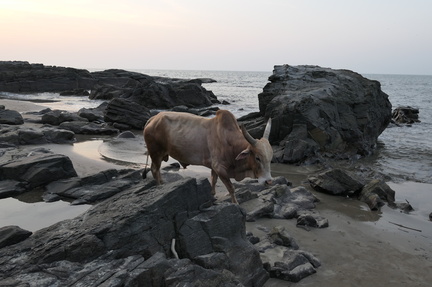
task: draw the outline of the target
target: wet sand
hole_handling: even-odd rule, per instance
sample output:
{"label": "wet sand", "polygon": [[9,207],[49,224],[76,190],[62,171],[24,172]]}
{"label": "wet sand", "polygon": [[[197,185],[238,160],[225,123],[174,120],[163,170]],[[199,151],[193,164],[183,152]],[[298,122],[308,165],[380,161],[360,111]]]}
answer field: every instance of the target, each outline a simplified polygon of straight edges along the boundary
{"label": "wet sand", "polygon": [[[247,229],[257,236],[264,236],[262,229],[266,228],[270,230],[273,226],[284,225],[296,240],[301,249],[315,254],[323,264],[314,275],[308,277],[297,283],[292,283],[271,279],[264,286],[430,286],[432,279],[432,222],[427,218],[432,209],[432,185],[409,182],[395,184],[389,183],[396,192],[397,201],[409,200],[415,211],[410,214],[404,214],[399,211],[385,207],[379,212],[373,212],[368,209],[367,205],[354,199],[330,196],[312,191],[320,200],[316,209],[320,214],[328,219],[330,226],[324,229],[313,229],[309,231],[295,227],[296,220],[261,219],[255,222],[247,223]],[[81,137],[79,142],[72,145],[43,145],[54,152],[64,154],[70,157],[79,175],[83,176],[110,168],[143,168],[146,159],[144,152],[142,139],[139,135],[136,140],[111,141],[106,138],[89,138]],[[310,188],[306,181],[307,175],[317,171],[319,167],[302,167],[274,164],[272,168],[273,176],[285,176],[296,186],[301,185]],[[43,220],[30,208],[21,211],[10,209],[4,212],[3,206],[10,205],[10,203],[0,199],[0,225],[4,224],[6,215],[8,223],[19,225],[24,222]],[[20,112],[41,110],[45,107],[27,102],[0,100],[0,104]],[[178,172],[185,176],[210,177],[209,169],[191,166]],[[62,220],[58,214],[64,214],[71,207],[63,205],[53,210],[46,208],[47,218]],[[219,181],[217,195],[222,198],[228,194],[225,189]],[[78,211],[68,214],[71,218],[84,211]],[[57,203],[41,203],[46,207]],[[54,222],[41,222],[48,225]],[[19,203],[30,205],[37,203]],[[14,216],[14,212],[21,214]]]}

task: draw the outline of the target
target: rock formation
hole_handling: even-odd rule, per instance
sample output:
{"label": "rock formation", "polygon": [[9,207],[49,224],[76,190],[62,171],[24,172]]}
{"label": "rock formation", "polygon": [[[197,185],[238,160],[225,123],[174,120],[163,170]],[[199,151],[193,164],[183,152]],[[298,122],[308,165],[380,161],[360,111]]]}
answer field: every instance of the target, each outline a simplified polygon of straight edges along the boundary
{"label": "rock formation", "polygon": [[[270,138],[271,143],[280,147],[275,150],[275,157],[277,161],[286,163],[311,162],[317,161],[322,156],[342,158],[348,158],[354,156],[364,156],[372,153],[378,137],[388,125],[391,119],[391,105],[386,94],[381,90],[379,82],[367,79],[356,73],[346,70],[336,70],[314,66],[295,66],[283,65],[274,67],[273,75],[269,77],[269,82],[259,96],[259,103],[260,115],[254,117],[248,127],[255,129],[257,134],[261,133],[263,118],[272,117],[273,123]],[[250,133],[255,136],[254,131]]]}

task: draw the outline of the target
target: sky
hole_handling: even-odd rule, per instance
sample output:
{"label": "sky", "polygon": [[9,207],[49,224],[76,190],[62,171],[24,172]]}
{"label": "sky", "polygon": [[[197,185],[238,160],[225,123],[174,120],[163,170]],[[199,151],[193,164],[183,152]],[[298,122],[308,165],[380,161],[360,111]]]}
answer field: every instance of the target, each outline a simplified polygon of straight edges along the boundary
{"label": "sky", "polygon": [[405,74],[432,75],[432,1],[428,0],[295,0],[220,0],[216,1],[195,0],[0,0],[0,60],[20,60],[32,63],[90,69],[106,69],[111,68],[132,69],[209,70],[236,71],[272,71],[274,65],[315,65],[337,69],[348,69],[359,73],[380,74]]}

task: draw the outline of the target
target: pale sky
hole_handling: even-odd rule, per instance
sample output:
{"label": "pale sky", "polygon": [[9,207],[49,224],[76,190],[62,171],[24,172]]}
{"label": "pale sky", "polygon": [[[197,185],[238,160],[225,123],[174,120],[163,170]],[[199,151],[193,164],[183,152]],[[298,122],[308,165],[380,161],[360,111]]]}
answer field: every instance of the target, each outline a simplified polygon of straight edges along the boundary
{"label": "pale sky", "polygon": [[0,0],[0,60],[23,60],[35,63],[88,69],[93,68],[204,70],[272,71],[274,65],[288,64],[293,65],[309,64],[338,69],[349,69],[360,73],[411,74],[423,74],[432,75],[432,1],[428,0],[295,0],[212,0],[165,0]]}

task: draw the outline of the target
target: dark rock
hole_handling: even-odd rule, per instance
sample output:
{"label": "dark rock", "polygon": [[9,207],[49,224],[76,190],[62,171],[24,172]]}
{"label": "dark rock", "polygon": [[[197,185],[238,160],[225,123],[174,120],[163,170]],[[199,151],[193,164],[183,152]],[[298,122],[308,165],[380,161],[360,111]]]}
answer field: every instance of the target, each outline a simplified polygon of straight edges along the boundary
{"label": "dark rock", "polygon": [[259,237],[254,236],[253,233],[249,232],[247,232],[246,235],[247,238],[250,243],[255,244],[259,242],[260,241]]}
{"label": "dark rock", "polygon": [[[94,72],[70,68],[45,66],[41,64],[30,64],[26,62],[14,62],[0,61],[0,91],[15,92],[58,92],[71,91],[62,94],[86,94],[87,90],[91,90],[90,99],[101,99],[105,100],[122,99],[134,103],[130,106],[135,112],[139,110],[138,106],[154,109],[169,109],[183,104],[189,108],[198,108],[207,107],[219,102],[214,94],[202,87],[202,83],[207,83],[210,79],[185,80],[160,77],[153,77],[139,73],[116,69]],[[45,116],[43,122],[57,125],[64,121],[69,121],[78,119],[67,119],[59,121],[56,117]],[[86,111],[82,111],[81,116],[92,121],[96,120],[94,116],[101,116],[96,114],[90,114]]]}
{"label": "dark rock", "polygon": [[44,196],[54,195],[76,200],[72,202],[73,205],[82,204],[87,204],[97,202],[112,196],[134,185],[141,180],[141,175],[139,170],[129,169],[120,170],[114,169],[109,169],[92,175],[81,178],[75,177],[54,181],[48,184],[45,188],[46,191]]}
{"label": "dark rock", "polygon": [[46,139],[48,143],[54,143],[58,144],[73,143],[75,140],[75,134],[71,131],[59,128],[60,129],[48,128],[44,128],[46,129],[42,129],[43,134]]}
{"label": "dark rock", "polygon": [[102,121],[104,117],[104,113],[108,103],[105,102],[96,108],[81,108],[77,113],[79,117],[85,118],[89,121],[91,122],[98,121]]}
{"label": "dark rock", "polygon": [[381,90],[379,82],[367,79],[356,73],[346,70],[336,70],[314,66],[295,66],[283,65],[274,67],[273,75],[269,77],[270,81],[259,96],[260,116],[266,118],[272,117],[272,130],[270,136],[270,142],[281,146],[284,150],[277,155],[277,162],[301,162],[310,157],[315,157],[316,152],[328,157],[347,158],[358,155],[362,156],[371,154],[376,144],[378,137],[391,121],[391,105],[386,94]]}
{"label": "dark rock", "polygon": [[19,125],[20,125],[24,123],[24,120],[22,116],[19,112],[12,110],[0,109],[0,124]]}
{"label": "dark rock", "polygon": [[280,226],[275,226],[272,230],[269,235],[274,244],[284,246],[291,249],[297,250],[300,248],[299,247],[294,238],[286,231],[284,227]]}
{"label": "dark rock", "polygon": [[371,181],[363,187],[359,196],[359,199],[367,203],[371,210],[379,210],[387,201],[390,206],[395,206],[395,191],[390,188],[384,181],[374,179],[376,180]]}
{"label": "dark rock", "polygon": [[364,185],[347,172],[343,171],[340,169],[331,169],[314,176],[308,178],[310,185],[317,191],[327,193],[332,195],[347,196],[352,196],[360,192]]}
{"label": "dark rock", "polygon": [[194,258],[194,262],[203,267],[207,269],[221,269],[219,270],[227,269],[229,268],[228,263],[228,258],[226,254],[221,252],[213,252],[215,253],[204,254],[206,255],[197,256]]}
{"label": "dark rock", "polygon": [[56,154],[38,154],[36,155],[17,159],[0,165],[0,180],[14,180],[28,183],[30,188],[32,188],[45,185],[55,180],[77,176],[76,172],[73,167],[71,160],[67,156]]}
{"label": "dark rock", "polygon": [[43,92],[59,92],[67,90],[80,89],[90,89],[95,84],[96,80],[88,71],[79,69],[51,66],[45,66],[41,64],[29,64],[28,62],[20,61],[0,61],[0,91],[19,93],[24,93],[28,92],[32,93]]}
{"label": "dark rock", "polygon": [[429,215],[429,220],[432,221],[432,211]]}
{"label": "dark rock", "polygon": [[68,130],[76,134],[100,135],[111,135],[116,134],[120,131],[117,128],[113,128],[109,126],[105,123],[100,123],[92,122],[90,123],[86,121],[85,122],[81,121],[73,121],[71,122],[62,122],[59,126],[59,128],[63,129]]}
{"label": "dark rock", "polygon": [[15,128],[8,128],[2,129],[2,132],[0,134],[0,142],[7,142],[11,144],[18,145],[37,144],[56,143],[60,144],[65,143],[73,143],[75,140],[75,134],[68,130],[52,128],[43,128],[39,129],[29,128],[13,127]]}
{"label": "dark rock", "polygon": [[88,90],[84,89],[72,89],[74,90],[69,90],[60,92],[60,95],[63,96],[89,96],[90,94]]}
{"label": "dark rock", "polygon": [[[292,241],[286,237],[286,232],[282,227],[278,227],[269,234],[269,238],[264,239],[257,243],[257,248],[259,249],[264,266],[269,273],[270,277],[292,282],[297,282],[310,275],[316,273],[316,268],[320,267],[321,263],[315,256],[308,252],[298,249],[298,245],[294,250],[291,245],[287,247],[280,243],[285,242],[286,245],[290,245]],[[281,238],[280,236],[281,232],[285,234]]]}
{"label": "dark rock", "polygon": [[306,229],[306,231],[309,227],[318,228],[325,228],[329,226],[328,220],[318,215],[315,215],[311,213],[305,213],[300,215],[297,219],[297,227],[302,227]]}
{"label": "dark rock", "polygon": [[[209,106],[215,103],[219,103],[213,93],[202,87],[200,82],[187,80],[165,78],[161,77],[152,77],[147,75],[119,70],[105,70],[107,71],[92,73],[92,75],[100,79],[104,79],[105,84],[101,84],[91,91],[90,99],[102,99],[109,100],[119,98],[127,99],[147,108],[169,109],[176,106],[183,105],[190,107],[202,107]],[[106,79],[110,79],[108,84]]]}
{"label": "dark rock", "polygon": [[392,121],[397,124],[411,124],[415,123],[420,122],[419,117],[419,109],[408,106],[404,106],[402,107],[398,107],[393,110],[392,115]]}
{"label": "dark rock", "polygon": [[[84,214],[74,219],[63,221],[36,232],[24,241],[0,250],[0,284],[32,284],[36,286],[75,285],[90,286],[103,284],[113,286],[242,286],[262,286],[268,277],[257,251],[247,240],[245,234],[245,217],[238,205],[226,204],[218,205],[200,212],[200,206],[212,199],[210,183],[206,180],[186,179],[147,189],[144,181],[96,205]],[[194,256],[194,258],[169,259],[172,255],[171,243],[173,238],[177,238],[176,251],[182,256]],[[197,262],[212,269],[207,269],[193,262]],[[187,226],[197,228],[192,231]]]}
{"label": "dark rock", "polygon": [[303,187],[296,187],[291,190],[287,185],[287,182],[285,178],[285,184],[281,182],[277,183],[279,178],[275,178],[275,186],[267,187],[259,184],[255,185],[248,183],[244,186],[236,190],[236,196],[244,190],[242,189],[247,189],[256,196],[249,196],[248,200],[244,202],[240,201],[240,205],[246,212],[248,221],[255,221],[257,218],[266,217],[282,219],[290,219],[298,217],[303,211],[311,210],[315,208],[315,204],[318,200],[313,194]]}
{"label": "dark rock", "polygon": [[271,268],[270,272],[270,276],[276,278],[287,281],[294,282],[298,282],[306,277],[316,273],[316,269],[302,253],[294,251],[286,251],[284,255],[284,262],[275,262],[274,267]]}
{"label": "dark rock", "polygon": [[3,198],[11,197],[16,196],[26,191],[26,183],[14,180],[3,180],[1,181],[0,190],[0,199]]}
{"label": "dark rock", "polygon": [[32,233],[32,232],[19,228],[21,227],[15,226],[3,226],[5,227],[0,227],[0,248],[18,243],[28,238]]}
{"label": "dark rock", "polygon": [[56,126],[64,122],[76,121],[80,121],[80,122],[84,121],[88,122],[88,120],[79,116],[75,113],[59,110],[53,110],[51,111],[46,113],[42,115],[42,117],[41,122],[45,124],[55,125]]}
{"label": "dark rock", "polygon": [[150,110],[144,106],[135,103],[127,99],[115,98],[109,102],[105,112],[104,120],[107,122],[113,122],[123,124],[131,128],[142,130],[145,124],[150,117]]}
{"label": "dark rock", "polygon": [[[237,205],[227,204],[213,206],[209,208],[204,212],[184,222],[179,230],[179,244],[181,248],[183,256],[190,258],[195,258],[215,251],[224,253],[227,257],[227,269],[236,275],[244,285],[248,286],[255,285],[261,285],[268,279],[267,274],[263,268],[258,251],[250,244],[246,238],[245,225],[245,218],[241,210]],[[227,221],[233,223],[232,225],[226,225]],[[249,266],[249,269],[244,269],[244,265]],[[238,251],[242,250],[243,255]],[[229,242],[226,238],[230,238]]]}
{"label": "dark rock", "polygon": [[[412,211],[414,211],[414,209],[408,201],[404,202],[397,202],[396,201],[395,206],[403,212],[408,214],[409,213]],[[389,204],[390,206],[392,205],[390,204]]]}

